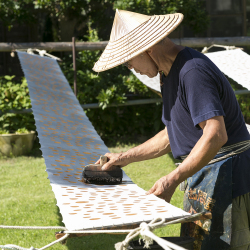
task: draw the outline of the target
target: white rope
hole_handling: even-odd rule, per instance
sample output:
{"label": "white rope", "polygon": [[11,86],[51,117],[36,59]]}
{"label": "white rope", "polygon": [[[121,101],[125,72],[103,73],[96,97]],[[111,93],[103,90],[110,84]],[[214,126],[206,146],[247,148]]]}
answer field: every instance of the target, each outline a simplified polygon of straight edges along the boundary
{"label": "white rope", "polygon": [[90,233],[94,234],[107,233],[128,233],[128,234],[124,241],[115,244],[115,250],[123,250],[127,249],[130,241],[139,235],[141,235],[147,249],[153,243],[153,239],[161,246],[166,250],[172,249],[177,250],[182,250],[185,249],[168,241],[162,239],[151,232],[157,228],[163,227],[168,225],[190,221],[190,219],[194,220],[196,218],[200,217],[203,213],[199,213],[183,217],[169,222],[165,222],[165,218],[158,218],[153,220],[147,224],[146,222],[142,222],[138,228],[131,230],[132,229],[114,230],[91,230],[69,231],[64,227],[54,226],[48,227],[26,226],[10,226],[0,225],[0,229],[19,229],[38,230],[42,230],[47,229],[51,230],[56,229],[63,230],[64,236],[57,240],[39,249],[33,247],[29,248],[23,248],[19,246],[10,244],[6,245],[0,245],[0,249],[21,250],[43,250],[48,248],[53,245],[66,239],[71,234],[83,234]]}
{"label": "white rope", "polygon": [[62,241],[68,238],[69,234],[65,234],[64,236],[57,240],[56,240],[53,242],[39,249],[39,250],[43,250],[48,248],[53,245]]}
{"label": "white rope", "polygon": [[143,231],[142,229],[141,234],[145,243],[145,247],[148,248],[149,248],[149,244],[147,244],[148,239],[152,239],[152,244],[153,242],[153,240],[159,244],[163,249],[169,250],[173,249],[178,250],[186,250],[186,249],[173,243],[161,238],[157,236],[149,230],[147,228],[143,228]]}
{"label": "white rope", "polygon": [[152,243],[153,245],[153,240],[155,240],[163,249],[168,250],[174,249],[175,250],[185,250],[185,249],[175,244],[161,238],[157,236],[154,233],[150,232],[154,230],[157,228],[163,227],[165,223],[165,219],[163,218],[158,218],[153,220],[149,223],[142,222],[139,227],[131,231],[127,236],[124,241],[115,244],[115,249],[118,250],[126,250],[129,245],[129,243],[131,240],[139,235],[141,235],[145,245],[144,247],[149,248]]}
{"label": "white rope", "polygon": [[40,56],[43,57],[45,56],[43,55],[45,55],[59,61],[61,61],[61,59],[46,52],[46,50],[32,49],[39,53]]}
{"label": "white rope", "polygon": [[60,242],[66,239],[67,237],[68,239],[69,234],[65,234],[64,236],[59,239],[58,239],[51,243],[43,247],[38,249],[33,247],[29,248],[24,248],[16,245],[10,244],[4,245],[0,245],[0,249],[18,250],[44,250],[50,247],[55,244]]}
{"label": "white rope", "polygon": [[[132,229],[113,230],[107,229],[109,230],[77,230],[71,231],[67,230],[63,231],[63,233],[74,234],[81,234],[88,233],[97,234],[102,233],[100,234],[118,233],[116,234],[123,233],[129,233],[134,230]],[[192,220],[196,218],[201,216],[201,215],[205,213],[196,213],[198,214],[188,215],[181,218],[177,219],[167,222],[163,223],[160,227],[162,227],[173,224],[179,223],[183,223],[189,221],[192,217]]]}
{"label": "white rope", "polygon": [[[223,147],[218,151],[217,155],[229,151],[233,150],[233,151],[220,157],[213,159],[206,165],[209,165],[218,162],[233,156],[241,153],[249,149],[250,147],[250,140],[246,140],[246,141],[239,142],[229,146]],[[189,156],[187,155],[183,156],[181,156],[181,159],[184,160]],[[179,166],[182,163],[178,163],[174,164]],[[241,147],[235,150],[233,149],[237,147]]]}
{"label": "white rope", "polygon": [[[45,55],[56,60],[61,61],[62,61],[61,59],[46,52],[46,50],[40,50],[35,48],[33,49],[34,48],[29,48],[28,50],[27,48],[27,53],[29,54],[33,54],[33,55],[35,54],[34,51],[38,52],[41,57],[44,57]],[[14,50],[17,51],[26,51],[26,49],[16,49],[18,50]]]}
{"label": "white rope", "polygon": [[10,244],[6,245],[0,245],[0,249],[4,249],[15,250],[38,250],[32,247],[28,249],[26,248],[21,247],[16,245]]}
{"label": "white rope", "polygon": [[82,230],[74,231],[70,231],[66,230],[62,232],[64,233],[73,234],[82,234],[86,233],[95,234],[106,234],[113,233],[111,234],[116,233],[118,234],[123,233],[130,233],[131,231],[131,229],[115,230],[111,230],[107,229],[109,230]]}
{"label": "white rope", "polygon": [[214,44],[209,47],[204,47],[201,53],[205,54],[205,53],[209,52],[207,51],[213,47],[218,47],[223,48],[227,50],[239,49],[243,50],[243,48],[239,48],[234,46],[231,46],[221,45]]}
{"label": "white rope", "polygon": [[0,229],[17,229],[32,230],[48,230],[46,229],[53,230],[66,230],[66,228],[65,227],[55,226],[51,226],[45,227],[47,226],[10,226],[0,225]]}

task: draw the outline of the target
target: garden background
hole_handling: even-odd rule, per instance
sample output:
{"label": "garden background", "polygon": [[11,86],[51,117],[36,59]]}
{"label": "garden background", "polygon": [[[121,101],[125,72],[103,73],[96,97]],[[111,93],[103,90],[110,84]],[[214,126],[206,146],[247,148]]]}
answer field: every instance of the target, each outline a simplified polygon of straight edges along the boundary
{"label": "garden background", "polygon": [[[3,31],[0,40],[4,37],[9,37],[20,29],[24,34],[28,30],[26,40],[21,42],[37,40],[44,42],[57,41],[69,41],[73,35],[80,41],[108,41],[116,8],[128,10],[146,14],[160,14],[180,12],[184,14],[185,18],[183,23],[173,34],[173,38],[215,36],[236,36],[247,35],[240,32],[241,23],[235,13],[240,13],[242,0],[237,1],[225,0],[137,0],[125,0],[121,1],[101,0],[0,0],[0,27]],[[112,104],[121,104],[129,100],[160,98],[139,81],[127,68],[120,66],[109,71],[97,74],[91,70],[102,51],[82,51],[77,53],[77,83],[78,91],[77,98],[81,104],[94,103],[99,103],[100,109],[86,109],[85,112],[111,152],[120,152],[139,144],[158,132],[164,127],[161,121],[162,103],[131,106],[108,107]],[[44,161],[39,150],[39,140],[36,139],[35,149],[30,156],[11,158],[0,158],[0,175],[1,203],[0,224],[9,225],[24,225],[51,226],[62,225],[62,219],[47,177]],[[17,58],[11,58],[9,54],[2,52],[0,59],[0,133],[23,132],[27,130],[36,130],[32,113],[20,114],[7,112],[11,110],[18,110],[31,108],[27,83],[18,69],[19,65]],[[170,153],[160,158],[144,162],[131,164],[125,170],[135,183],[147,191],[157,179],[173,170],[175,161]],[[54,232],[46,231],[0,230],[0,244],[12,243],[27,247],[40,247],[54,240]],[[114,243],[123,240],[125,236],[103,235],[98,235],[68,240],[66,246],[56,245],[50,249],[112,249]],[[73,89],[73,70],[71,53],[52,53],[64,60],[59,64]],[[250,95],[237,96],[246,122],[250,124]],[[175,226],[157,231],[158,236],[179,236],[179,224]],[[183,193],[177,189],[171,203],[181,209]],[[232,15],[230,19],[225,19],[224,23],[212,16],[212,10],[214,5],[217,9],[215,14]],[[236,90],[244,89],[229,78],[231,85]],[[1,62],[4,57],[8,67],[3,68]],[[208,10],[208,1],[212,7]],[[250,52],[249,48],[245,47],[245,51]],[[250,1],[246,0],[248,5],[250,8]],[[6,38],[6,42],[14,42]]]}
{"label": "garden background", "polygon": [[[0,18],[1,22],[11,34],[17,23],[32,27],[35,26],[42,31],[42,41],[62,41],[65,37],[65,26],[70,28],[67,32],[75,36],[78,41],[101,41],[108,40],[116,8],[128,10],[150,15],[180,12],[185,16],[183,24],[176,30],[173,36],[179,36],[180,32],[197,37],[205,36],[207,31],[214,22],[206,7],[207,1],[193,0],[182,1],[178,0],[158,0],[154,1],[146,0],[133,1],[129,0],[121,1],[101,0],[97,1],[91,0],[86,1],[72,0],[40,0],[34,1],[28,0],[22,1],[0,0]],[[109,107],[110,104],[121,104],[128,100],[154,98],[159,97],[141,83],[126,67],[121,66],[98,74],[91,70],[102,51],[82,51],[77,53],[77,87],[78,91],[77,98],[81,104],[94,103],[99,103],[100,109],[86,109],[85,111],[98,133],[106,143],[129,142],[138,140],[143,141],[160,131],[163,127],[161,120],[162,103],[132,106]],[[31,107],[28,93],[27,82],[19,75],[15,77],[10,67],[8,76],[4,75],[0,78],[0,109],[2,113],[0,117],[0,129],[1,133],[29,130],[35,130],[34,121],[32,114],[18,114],[8,113],[8,110],[15,110]],[[69,82],[73,87],[73,70],[71,53],[53,53],[64,60],[60,65]],[[237,96],[246,122],[250,123],[250,95]],[[231,84],[235,90],[244,89],[230,79]],[[235,2],[231,8],[236,11],[239,7]],[[65,24],[71,22],[71,26]]]}

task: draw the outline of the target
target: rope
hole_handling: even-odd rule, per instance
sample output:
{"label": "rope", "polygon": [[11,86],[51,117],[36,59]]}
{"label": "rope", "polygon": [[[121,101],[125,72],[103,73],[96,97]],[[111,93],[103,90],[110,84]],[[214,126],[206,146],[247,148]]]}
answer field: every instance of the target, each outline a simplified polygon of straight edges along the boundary
{"label": "rope", "polygon": [[[62,61],[61,59],[50,54],[45,51],[47,50],[40,50],[35,48],[33,49],[34,48],[29,48],[28,50],[27,48],[27,53],[30,54],[34,55],[35,54],[34,51],[38,52],[41,57],[44,57],[45,55],[56,60],[61,61]],[[18,50],[13,50],[17,52],[18,51],[26,51],[26,49],[16,49]],[[14,57],[12,53],[11,55],[13,57]]]}
{"label": "rope", "polygon": [[122,230],[82,230],[70,231],[66,230],[62,232],[64,233],[73,234],[83,234],[87,233],[98,234],[106,234],[113,233],[111,234],[116,233],[118,234],[123,233],[130,233],[131,231],[131,229],[124,229]]}
{"label": "rope", "polygon": [[62,241],[68,238],[69,234],[65,234],[64,236],[57,240],[56,240],[53,242],[39,249],[39,250],[43,250],[48,248],[53,245]]}
{"label": "rope", "polygon": [[4,245],[0,245],[0,249],[4,249],[15,250],[36,250],[36,249],[32,247],[28,249],[26,248],[21,247],[16,245],[10,244],[6,245],[2,246]]}
{"label": "rope", "polygon": [[211,160],[209,163],[210,164],[212,164],[219,161],[226,159],[230,157],[241,153],[249,149],[250,147],[250,141],[245,142],[248,144],[230,153],[216,159]]}
{"label": "rope", "polygon": [[139,235],[141,235],[144,242],[146,248],[149,248],[150,245],[153,244],[153,240],[159,244],[163,249],[168,250],[174,249],[175,250],[185,250],[185,248],[183,248],[173,243],[163,239],[157,236],[151,232],[157,228],[164,227],[164,226],[176,223],[184,222],[190,219],[191,218],[199,217],[199,216],[204,213],[200,213],[198,214],[192,215],[185,218],[178,219],[170,222],[165,223],[165,219],[163,218],[158,218],[153,220],[149,223],[142,222],[139,227],[131,231],[127,236],[124,241],[115,244],[115,249],[118,250],[126,250],[129,245],[129,243],[131,240]]}
{"label": "rope", "polygon": [[[123,229],[121,230],[79,230],[71,231],[67,230],[63,231],[63,233],[72,234],[80,234],[89,233],[96,234],[115,233],[119,234],[120,233],[131,233],[129,232],[136,230],[127,229]],[[192,222],[195,218],[201,217],[199,216],[206,214],[206,212],[203,212],[195,214],[191,215],[188,215],[181,218],[177,219],[164,223],[161,227],[167,226],[168,225],[180,223],[184,223],[190,221],[192,218]],[[137,229],[139,229],[138,227]]]}
{"label": "rope", "polygon": [[[229,146],[223,147],[218,151],[217,155],[223,153],[224,153],[228,151],[234,150],[231,152],[227,154],[222,156],[215,159],[213,159],[206,165],[209,165],[223,160],[233,156],[241,153],[249,149],[250,147],[250,140],[246,140],[248,141],[243,141]],[[183,156],[181,156],[181,159],[184,160],[189,156],[187,155]],[[241,147],[235,150],[233,149],[239,146],[241,146]],[[177,164],[180,165],[180,163]]]}
{"label": "rope", "polygon": [[209,52],[207,51],[213,47],[218,47],[223,48],[227,50],[230,50],[239,49],[243,50],[243,48],[235,47],[236,46],[232,46],[220,45],[214,44],[209,47],[204,47],[201,53],[205,54],[205,53]]}
{"label": "rope", "polygon": [[44,250],[50,247],[55,244],[60,242],[66,239],[67,237],[68,239],[69,234],[65,234],[64,236],[59,239],[58,239],[51,243],[43,247],[38,249],[33,247],[29,248],[24,248],[16,245],[10,244],[4,245],[0,245],[0,249],[16,250]]}
{"label": "rope", "polygon": [[53,230],[66,230],[66,228],[65,227],[55,226],[48,226],[50,227],[43,226],[39,227],[41,226],[37,227],[39,226],[10,226],[0,225],[0,229],[17,229],[32,230],[48,230],[46,229]]}
{"label": "rope", "polygon": [[163,227],[169,225],[177,223],[181,223],[189,221],[201,216],[206,213],[204,212],[201,213],[198,213],[193,215],[189,215],[182,218],[178,219],[168,222],[165,221],[165,218],[158,218],[153,220],[147,224],[146,222],[142,222],[138,228],[131,230],[127,229],[121,230],[92,230],[70,231],[63,227],[59,227],[55,226],[49,227],[25,226],[10,226],[0,225],[0,229],[15,229],[42,230],[47,229],[51,230],[56,229],[65,230],[61,232],[66,234],[59,239],[43,247],[38,249],[33,247],[29,248],[25,248],[15,245],[10,244],[6,245],[0,245],[0,249],[17,250],[44,250],[50,247],[55,244],[67,239],[70,234],[75,234],[90,233],[94,234],[107,233],[128,233],[128,234],[124,241],[115,244],[115,250],[125,250],[129,246],[129,242],[140,234],[147,248],[152,244],[154,239],[163,249],[167,250],[171,249],[178,250],[182,250],[185,249],[168,241],[162,239],[151,232],[157,228]]}

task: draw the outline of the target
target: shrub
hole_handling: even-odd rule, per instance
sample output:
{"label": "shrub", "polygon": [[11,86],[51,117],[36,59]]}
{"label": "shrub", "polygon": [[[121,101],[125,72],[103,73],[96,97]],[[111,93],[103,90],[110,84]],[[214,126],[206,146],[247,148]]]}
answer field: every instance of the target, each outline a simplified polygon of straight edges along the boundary
{"label": "shrub", "polygon": [[12,79],[16,76],[5,76],[0,78],[0,108],[1,112],[0,117],[0,133],[21,133],[33,130],[35,130],[33,114],[29,113],[22,114],[14,113],[10,113],[10,110],[16,111],[24,109],[28,109],[31,108],[31,102],[29,96],[29,92],[26,80],[25,78],[22,79],[20,84]]}
{"label": "shrub", "polygon": [[[250,94],[245,94],[247,95],[236,95],[236,97],[240,106],[242,113],[244,117],[246,123],[250,124]],[[245,90],[247,89],[243,87],[233,80],[233,79],[230,78],[228,79],[231,85],[235,91],[238,90]]]}
{"label": "shrub", "polygon": [[[150,90],[136,78],[130,70],[123,66],[119,66],[110,70],[97,74],[92,69],[95,63],[98,59],[100,55],[100,51],[83,51],[78,53],[77,58],[77,85],[78,91],[77,98],[81,104],[92,103],[99,103],[101,109],[89,109],[85,110],[90,120],[101,137],[106,141],[116,137],[116,139],[123,138],[130,139],[139,135],[152,135],[158,132],[162,126],[161,117],[161,105],[157,104],[138,105],[134,106],[109,107],[110,104],[121,104],[128,100],[152,98],[157,98],[158,96]],[[62,69],[71,86],[73,86],[73,75],[72,64],[66,57],[61,65]],[[89,41],[98,41],[97,32],[89,27],[89,36],[87,37]],[[71,56],[69,56],[71,62]]]}
{"label": "shrub", "polygon": [[206,12],[205,4],[206,6],[206,1],[202,0],[187,0],[183,1],[169,0],[168,1],[164,0],[156,0],[152,1],[146,0],[133,1],[129,0],[118,0],[114,2],[114,8],[136,12],[143,14],[150,15],[161,15],[173,13],[183,13],[185,17],[183,21],[183,25],[187,26],[193,31],[195,35],[201,34],[208,28],[209,24],[209,18]]}
{"label": "shrub", "polygon": [[[113,107],[109,107],[110,104],[116,103],[118,104],[123,103],[127,100],[136,99],[157,98],[158,96],[150,90],[143,84],[126,68],[122,66],[97,74],[92,69],[93,65],[98,59],[101,54],[101,51],[83,51],[78,53],[77,58],[77,77],[78,93],[77,98],[81,104],[92,103],[98,103],[102,109],[89,109],[85,110],[88,117],[101,137],[106,141],[115,140],[127,141],[139,136],[150,137],[164,127],[161,121],[161,114],[162,106],[158,104],[137,105],[133,106]],[[246,122],[250,124],[250,100],[249,95],[236,95]],[[64,62],[61,66],[63,71],[71,86],[73,86],[73,76],[72,63],[65,57]],[[87,37],[88,41],[98,41],[97,31],[92,29],[89,25],[89,34]],[[235,91],[243,88],[231,79],[229,80]],[[69,60],[72,61],[71,55]]]}

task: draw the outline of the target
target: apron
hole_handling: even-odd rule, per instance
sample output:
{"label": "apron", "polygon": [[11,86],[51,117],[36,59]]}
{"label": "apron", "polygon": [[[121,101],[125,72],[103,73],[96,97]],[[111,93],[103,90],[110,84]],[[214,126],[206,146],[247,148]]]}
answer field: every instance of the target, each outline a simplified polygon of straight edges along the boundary
{"label": "apron", "polygon": [[230,248],[232,224],[231,218],[232,210],[232,157],[228,158],[206,166],[199,171],[187,180],[187,187],[184,194],[184,210],[192,214],[203,212],[212,212],[212,219],[207,221],[199,221],[187,223],[183,223],[181,229],[181,236],[190,236],[195,238],[194,246],[194,250],[222,250]]}

